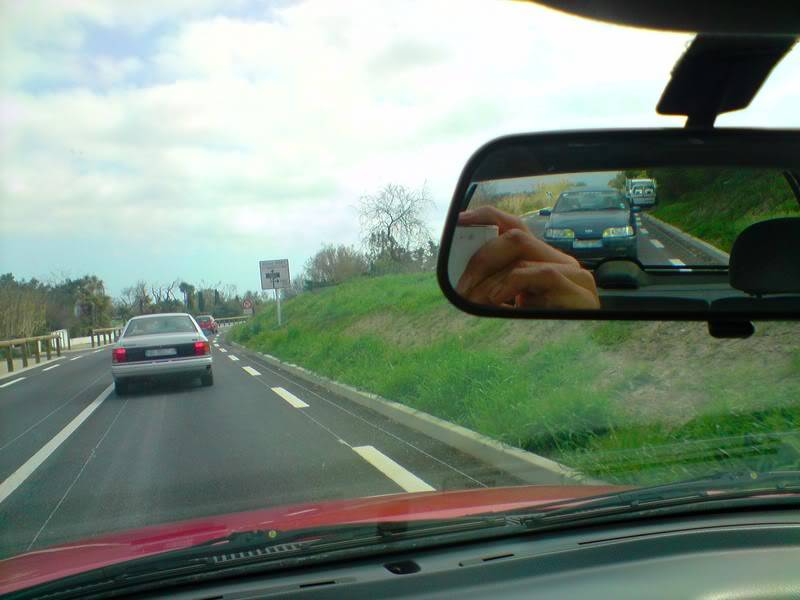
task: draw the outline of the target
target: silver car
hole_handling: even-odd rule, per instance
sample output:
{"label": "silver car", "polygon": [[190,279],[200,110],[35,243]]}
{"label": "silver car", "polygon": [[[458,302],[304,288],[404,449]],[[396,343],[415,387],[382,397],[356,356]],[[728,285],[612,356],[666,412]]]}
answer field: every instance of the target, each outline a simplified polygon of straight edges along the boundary
{"label": "silver car", "polygon": [[167,377],[199,377],[203,386],[213,386],[212,360],[209,342],[192,316],[186,313],[162,313],[135,317],[129,320],[120,338],[112,349],[112,364],[111,368],[117,394],[126,394],[131,380]]}

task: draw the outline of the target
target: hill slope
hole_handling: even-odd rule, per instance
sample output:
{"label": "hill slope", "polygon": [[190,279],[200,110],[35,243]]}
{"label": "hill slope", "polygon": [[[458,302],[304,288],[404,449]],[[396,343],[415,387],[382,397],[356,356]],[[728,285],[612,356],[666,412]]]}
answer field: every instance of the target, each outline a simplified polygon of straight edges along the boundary
{"label": "hill slope", "polygon": [[[444,300],[431,273],[356,279],[341,285],[298,296],[282,305],[286,325],[278,330],[272,306],[230,334],[234,340],[339,381],[406,404],[503,441],[568,463],[594,475],[622,481],[662,477],[664,468],[678,477],[706,466],[684,464],[681,454],[685,440],[713,438],[722,430],[733,436],[746,432],[799,429],[800,359],[798,325],[763,324],[752,340],[715,340],[707,335],[705,323],[528,322],[474,318],[458,312]],[[655,447],[672,458],[650,465]]]}

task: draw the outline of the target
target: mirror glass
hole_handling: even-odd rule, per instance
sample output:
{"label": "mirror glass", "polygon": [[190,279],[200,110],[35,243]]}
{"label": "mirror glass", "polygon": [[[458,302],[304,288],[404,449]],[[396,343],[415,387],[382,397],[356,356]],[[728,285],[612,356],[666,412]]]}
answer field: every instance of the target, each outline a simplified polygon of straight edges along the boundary
{"label": "mirror glass", "polygon": [[[649,167],[472,181],[466,192],[448,258],[448,278],[458,294],[472,303],[512,308],[551,309],[688,310],[742,310],[756,302],[780,310],[800,308],[800,260],[796,248],[797,222],[784,219],[788,226],[768,231],[752,227],[756,223],[800,215],[800,205],[782,170],[715,167]],[[759,234],[748,244],[741,244],[735,266],[731,264],[731,249],[747,228]],[[771,261],[777,271],[768,276],[763,274],[765,261]]]}

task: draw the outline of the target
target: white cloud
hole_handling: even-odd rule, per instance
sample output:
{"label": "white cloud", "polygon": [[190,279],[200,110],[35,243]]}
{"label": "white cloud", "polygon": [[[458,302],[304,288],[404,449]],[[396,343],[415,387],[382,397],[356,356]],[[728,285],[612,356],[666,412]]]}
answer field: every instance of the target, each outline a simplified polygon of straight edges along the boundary
{"label": "white cloud", "polygon": [[[87,2],[34,4],[27,18],[17,9],[3,28],[13,34],[3,51],[14,57],[12,68],[3,71],[0,104],[0,234],[26,231],[80,236],[86,230],[115,231],[115,238],[160,247],[157,269],[186,273],[182,258],[164,250],[200,236],[214,240],[213,248],[196,248],[199,260],[251,251],[258,259],[284,253],[298,263],[325,241],[356,242],[358,235],[354,208],[359,196],[392,181],[417,186],[426,181],[437,203],[431,224],[436,229],[463,162],[476,147],[491,137],[510,132],[566,128],[680,124],[680,120],[655,116],[654,108],[672,66],[690,36],[638,31],[579,19],[523,3],[459,2],[456,15],[452,2],[311,1],[277,7],[269,19],[219,15],[212,2]],[[140,55],[119,58],[96,50],[88,56],[85,23],[144,32],[158,23],[164,32]],[[33,74],[63,85],[38,92],[25,86]],[[782,85],[788,91],[800,78],[788,79]]]}

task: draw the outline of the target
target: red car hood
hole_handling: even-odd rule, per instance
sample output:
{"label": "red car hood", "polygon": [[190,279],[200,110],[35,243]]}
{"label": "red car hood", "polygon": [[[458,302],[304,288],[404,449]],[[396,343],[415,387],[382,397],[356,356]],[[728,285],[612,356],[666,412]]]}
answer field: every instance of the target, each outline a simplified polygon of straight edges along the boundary
{"label": "red car hood", "polygon": [[447,492],[401,494],[296,505],[215,516],[115,533],[18,555],[0,562],[0,595],[5,593],[97,568],[170,550],[184,548],[239,531],[262,529],[292,530],[301,528],[359,522],[444,519],[488,512],[497,512],[623,490],[618,487],[586,486],[522,486]]}

